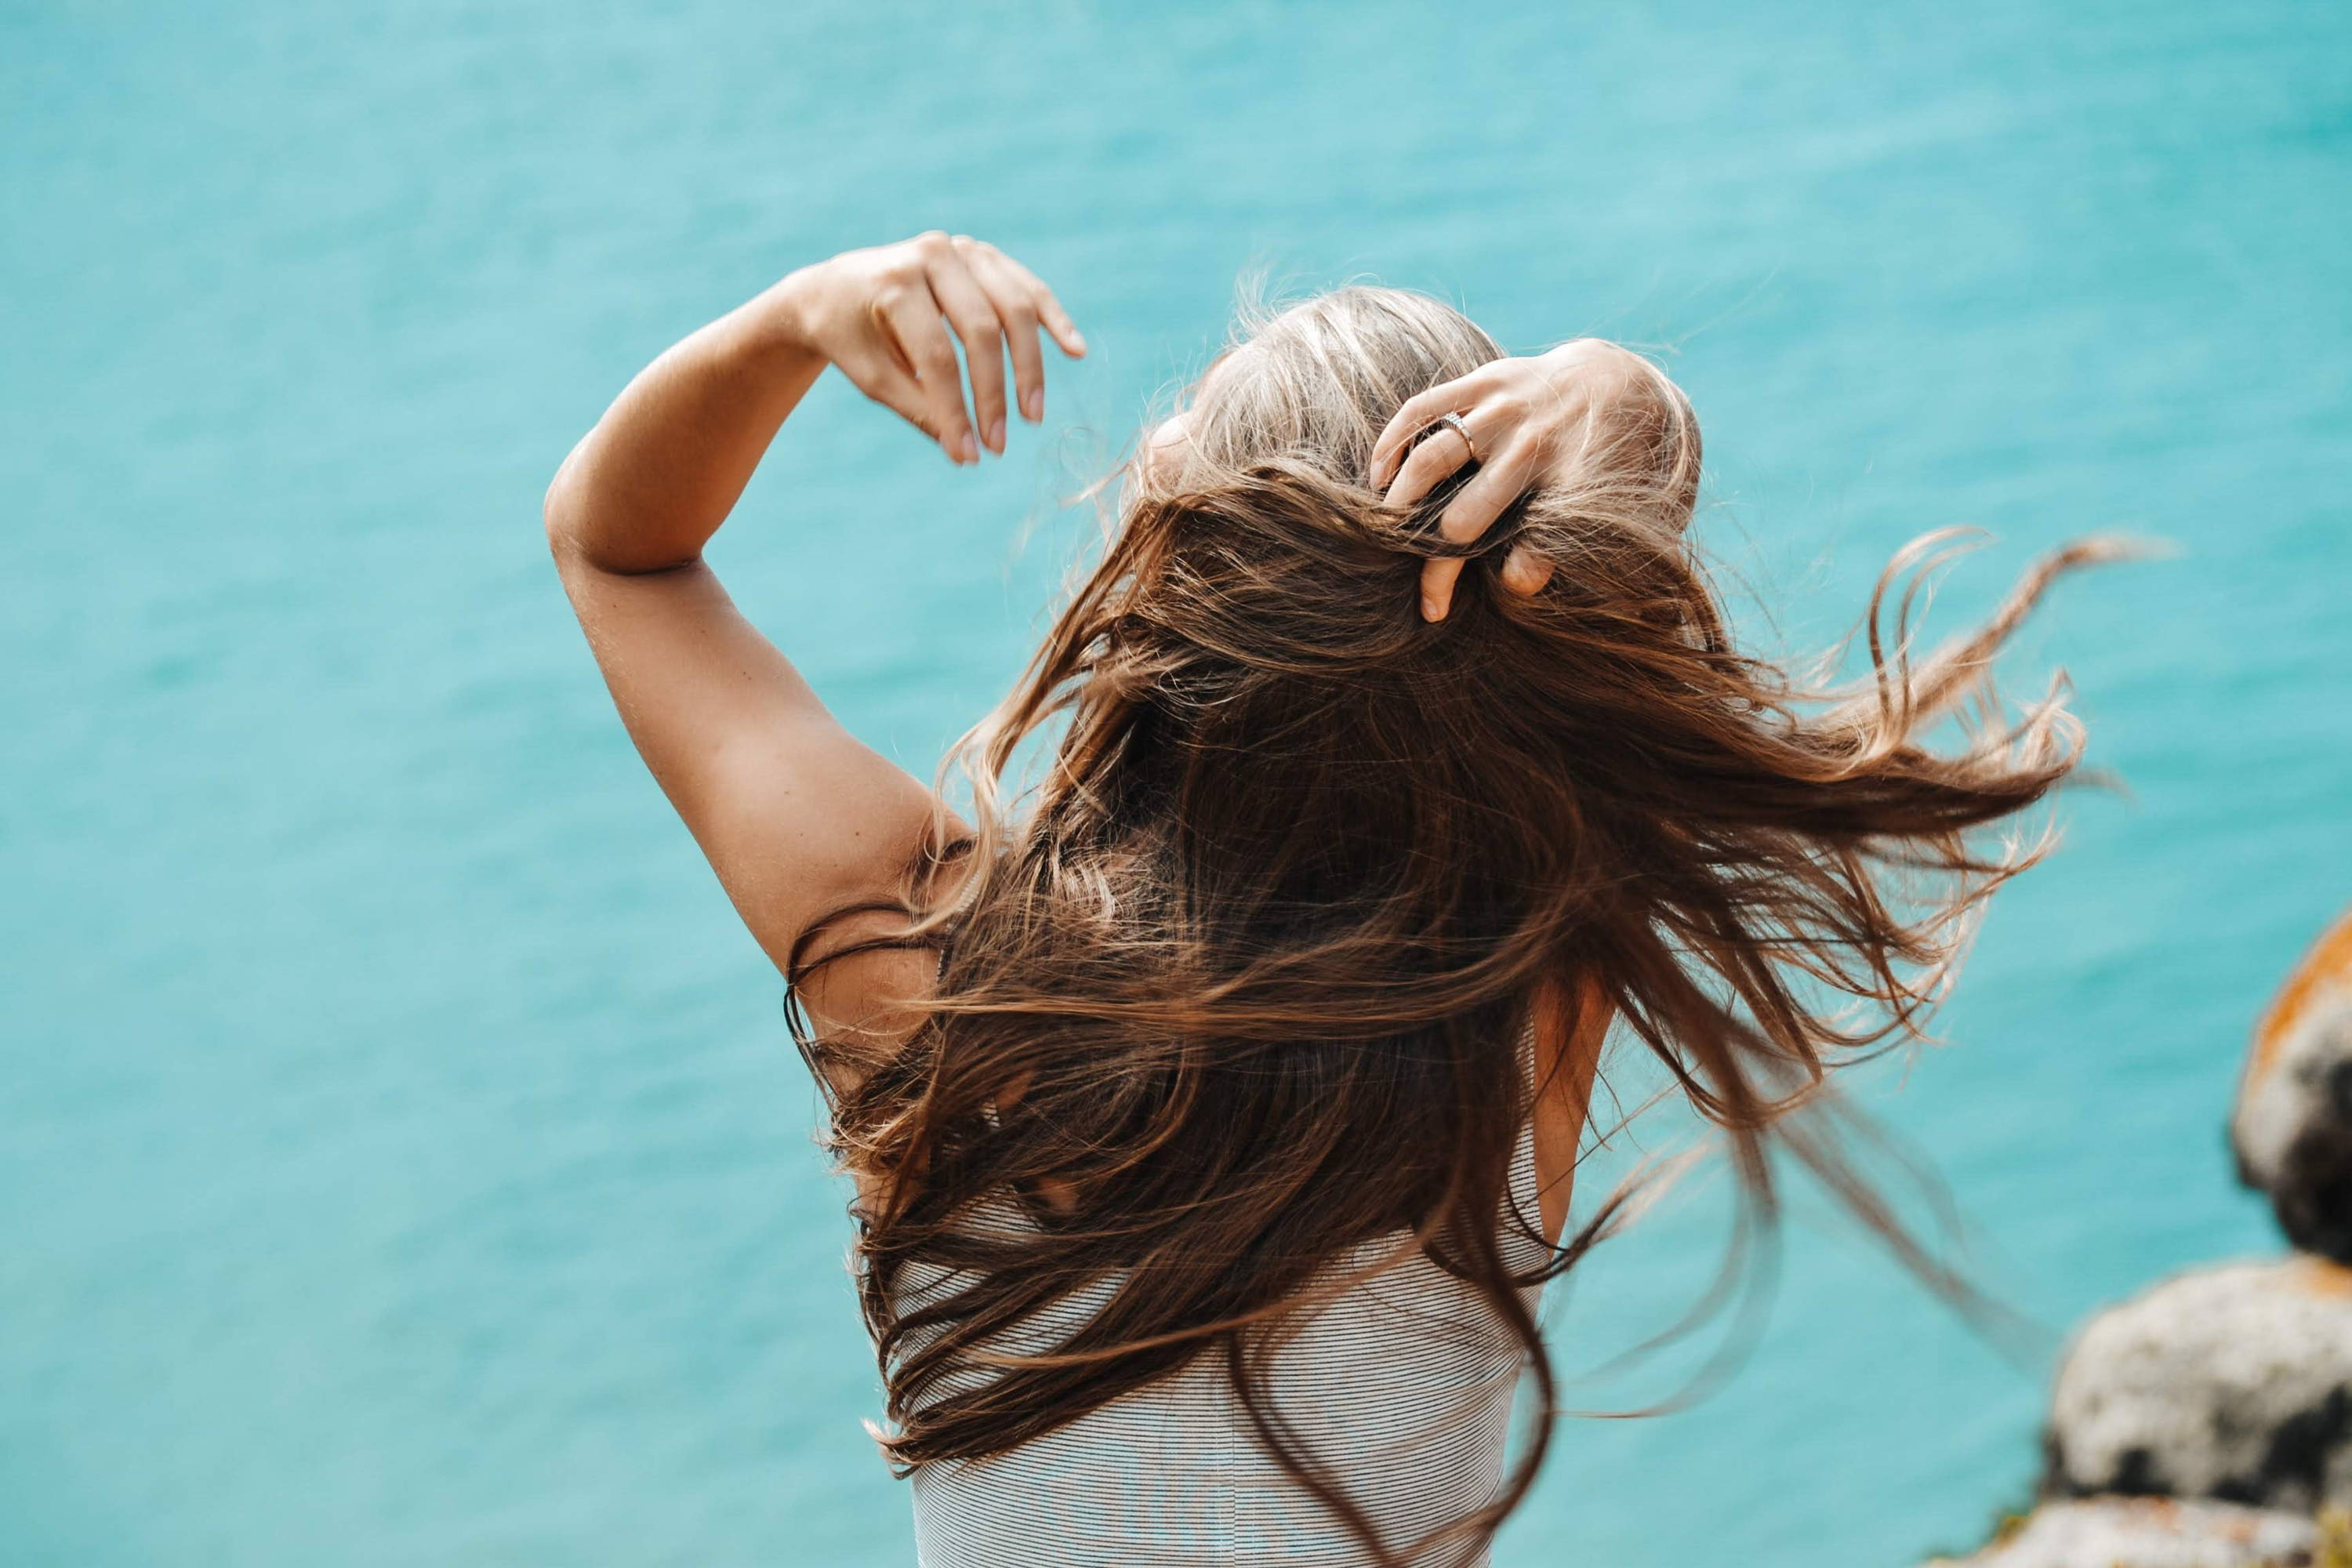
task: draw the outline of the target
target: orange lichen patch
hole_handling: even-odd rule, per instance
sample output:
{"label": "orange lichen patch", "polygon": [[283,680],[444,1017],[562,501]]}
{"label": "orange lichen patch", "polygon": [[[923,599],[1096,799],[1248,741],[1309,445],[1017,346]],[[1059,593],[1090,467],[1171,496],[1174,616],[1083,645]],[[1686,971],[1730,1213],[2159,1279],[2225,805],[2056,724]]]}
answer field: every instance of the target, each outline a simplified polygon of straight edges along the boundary
{"label": "orange lichen patch", "polygon": [[2332,983],[2352,987],[2352,911],[2348,911],[2327,929],[2294,969],[2257,1026],[2248,1078],[2257,1077],[2268,1069],[2282,1042],[2301,1019],[2321,986]]}
{"label": "orange lichen patch", "polygon": [[2352,1268],[2315,1256],[2305,1255],[2297,1257],[2298,1275],[2294,1283],[2309,1295],[2331,1297],[2352,1297]]}

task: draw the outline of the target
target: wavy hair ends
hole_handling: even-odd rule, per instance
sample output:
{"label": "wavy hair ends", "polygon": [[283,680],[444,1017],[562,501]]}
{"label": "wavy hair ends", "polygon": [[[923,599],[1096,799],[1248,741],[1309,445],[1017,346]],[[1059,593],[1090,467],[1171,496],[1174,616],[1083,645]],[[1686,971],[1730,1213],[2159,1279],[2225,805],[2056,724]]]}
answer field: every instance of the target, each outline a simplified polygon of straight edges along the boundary
{"label": "wavy hair ends", "polygon": [[[1722,1135],[1756,1212],[1774,1213],[1772,1148],[1841,1064],[1923,1032],[1988,894],[2047,848],[2047,834],[1988,840],[2074,769],[2083,742],[2060,687],[2012,710],[1990,682],[1999,644],[2055,576],[2123,548],[2085,541],[2040,564],[1988,626],[1914,660],[1906,613],[1870,613],[1870,671],[1853,688],[1819,687],[1734,647],[1716,596],[1682,537],[1698,489],[1698,427],[1680,393],[1656,373],[1476,546],[1448,619],[1426,625],[1413,609],[1444,494],[1401,513],[1367,488],[1371,443],[1403,400],[1501,352],[1456,311],[1416,294],[1360,287],[1318,297],[1268,320],[1225,356],[1174,460],[1131,462],[1109,546],[1059,614],[1019,685],[961,749],[976,810],[968,876],[898,941],[951,941],[925,1025],[835,1096],[831,1135],[843,1158],[885,1185],[857,1245],[863,1301],[881,1350],[896,1464],[986,1457],[1045,1435],[1207,1354],[1221,1358],[1263,1444],[1383,1564],[1486,1542],[1532,1482],[1550,1433],[1552,1366],[1519,1290],[1564,1269],[1626,1212],[1621,1189],[1530,1275],[1506,1264],[1504,1237],[1538,1232],[1510,1203],[1507,1165],[1534,1097],[1521,1054],[1538,1005],[1605,1008]],[[1398,1233],[1469,1284],[1523,1346],[1543,1411],[1499,1495],[1434,1539],[1386,1542],[1334,1464],[1290,1437],[1265,1379],[1286,1323],[1346,1285],[1329,1265],[1355,1244]],[[1963,1297],[1818,1125],[1787,1146],[1934,1285]],[[1116,1279],[1107,1305],[1046,1354],[1008,1353],[1013,1333],[1080,1287]],[[1531,597],[1496,583],[1502,551],[1527,543],[1557,568]],[[1041,779],[1016,800],[1009,774],[1033,738],[1049,746]],[[1034,1223],[1004,1227],[987,1210],[1010,1194]]]}

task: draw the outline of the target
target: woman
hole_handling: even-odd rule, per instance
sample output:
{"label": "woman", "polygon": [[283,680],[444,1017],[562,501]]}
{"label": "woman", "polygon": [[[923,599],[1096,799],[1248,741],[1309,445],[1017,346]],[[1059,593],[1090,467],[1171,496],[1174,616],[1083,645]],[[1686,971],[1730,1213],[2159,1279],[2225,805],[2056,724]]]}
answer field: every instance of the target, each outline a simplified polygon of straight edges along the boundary
{"label": "woman", "polygon": [[[2039,568],[1990,626],[1916,666],[1872,636],[1873,679],[1843,701],[1816,701],[1771,665],[1738,653],[1681,537],[1697,489],[1700,437],[1685,400],[1646,360],[1592,340],[1516,359],[1451,308],[1400,290],[1351,287],[1277,313],[1238,339],[1127,465],[1114,533],[1011,697],[964,742],[972,822],[842,731],[787,661],[738,615],[700,557],[778,429],[828,363],[967,464],[1005,449],[1008,412],[1042,418],[1045,338],[1071,357],[1086,345],[1050,290],[992,246],[936,233],[809,266],[671,348],[632,383],[556,476],[546,517],[563,579],[632,737],[793,992],[803,1047],[830,1097],[832,1142],[857,1184],[859,1280],[888,1388],[887,1455],[912,1476],[925,1563],[1474,1563],[1540,1464],[1549,1419],[1507,1476],[1505,1426],[1523,1373],[1551,1408],[1536,1292],[1606,1227],[1614,1202],[1564,1241],[1572,1176],[1604,1035],[1640,1042],[1725,1135],[1749,1197],[1770,1213],[1772,1143],[1786,1145],[1909,1249],[1815,1121],[1828,1066],[1916,1031],[1952,971],[1971,911],[2031,851],[1980,852],[1969,834],[2037,802],[2076,762],[2080,731],[2053,698],[2004,721],[1985,681],[1989,656],[2073,551]],[[999,787],[1033,738],[1049,755],[1025,800]],[[1915,738],[1955,714],[1968,721],[1943,752]]]}

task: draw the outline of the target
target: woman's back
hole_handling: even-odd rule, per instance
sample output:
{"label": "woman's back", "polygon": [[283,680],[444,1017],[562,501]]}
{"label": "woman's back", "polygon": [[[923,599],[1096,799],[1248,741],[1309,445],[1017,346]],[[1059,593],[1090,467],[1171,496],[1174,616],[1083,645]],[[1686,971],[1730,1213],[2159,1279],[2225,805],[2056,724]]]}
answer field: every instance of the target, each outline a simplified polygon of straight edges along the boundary
{"label": "woman's back", "polygon": [[[921,1568],[1353,1568],[1376,1561],[1330,1508],[1289,1476],[1258,1441],[1222,1356],[1210,1352],[1170,1377],[1110,1401],[1044,1437],[983,1458],[928,1463],[914,1474],[916,1523]],[[1514,1393],[1528,1364],[1525,1346],[1474,1288],[1414,1250],[1315,1310],[1271,1356],[1267,1386],[1274,1410],[1393,1549],[1402,1549],[1477,1513],[1498,1494]],[[1539,1205],[1532,1128],[1521,1136],[1511,1171],[1511,1202],[1528,1223],[1502,1227],[1504,1256],[1513,1268],[1532,1273],[1549,1262],[1550,1249],[1530,1232]],[[1063,1341],[1106,1300],[1116,1282],[1108,1279],[1033,1319],[998,1348],[1035,1353]],[[1457,1540],[1412,1561],[1417,1568],[1484,1563],[1483,1547]],[[1333,1266],[1343,1271],[1370,1267],[1410,1237],[1368,1241]],[[944,1281],[909,1289],[911,1309]],[[1532,1313],[1539,1285],[1522,1291]]]}
{"label": "woman's back", "polygon": [[[2047,843],[1979,837],[2045,796],[2082,753],[2060,692],[2012,711],[1990,682],[1991,657],[2050,580],[2114,549],[2082,542],[2043,562],[1985,626],[1927,655],[1874,598],[1866,679],[1827,689],[1742,650],[1685,531],[1699,489],[1700,436],[1687,400],[1646,360],[1590,342],[1515,358],[1460,312],[1425,295],[1351,286],[1253,322],[1127,465],[1110,534],[1013,690],[959,748],[973,821],[854,739],[730,604],[699,556],[783,420],[830,365],[969,461],[1002,446],[1006,409],[1042,416],[1041,328],[1072,356],[1085,345],[1043,284],[993,247],[939,233],[808,267],[677,345],[631,384],[550,488],[550,542],[629,731],[793,993],[797,1030],[832,1103],[828,1142],[860,1186],[859,1287],[887,1379],[886,1457],[915,1479],[930,1563],[1394,1563],[1435,1527],[1473,1561],[1543,1462],[1548,1420],[1497,1483],[1515,1378],[1552,1379],[1531,1298],[1607,1228],[1615,1196],[1557,1247],[1599,1044],[1612,1024],[1722,1135],[1751,1220],[1778,1215],[1776,1150],[1801,1163],[1939,1288],[1958,1293],[1843,1152],[1829,1071],[1920,1029],[1951,978],[1979,904]],[[1439,1250],[1303,1311],[1372,1238],[1420,1237]],[[1055,1199],[1049,1220],[1008,1229],[988,1222],[1009,1192]],[[1549,1041],[1533,1085],[1511,1047],[1524,1027]],[[1542,1226],[1498,1226],[1514,1202]]]}

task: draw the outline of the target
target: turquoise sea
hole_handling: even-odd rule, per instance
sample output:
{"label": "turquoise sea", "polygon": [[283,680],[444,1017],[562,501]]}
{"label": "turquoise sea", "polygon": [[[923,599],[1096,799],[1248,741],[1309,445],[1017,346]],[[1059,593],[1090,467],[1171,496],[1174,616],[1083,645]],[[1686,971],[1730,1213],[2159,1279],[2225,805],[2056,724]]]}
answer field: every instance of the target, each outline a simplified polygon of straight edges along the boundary
{"label": "turquoise sea", "polygon": [[[1754,635],[1809,647],[1842,633],[1886,554],[1922,529],[1973,523],[1998,536],[1950,580],[1936,624],[1981,609],[2032,554],[2078,531],[2127,528],[2174,541],[2177,557],[2068,583],[2011,661],[2021,690],[2063,663],[2119,791],[2072,797],[2064,851],[2003,899],[1933,1051],[1866,1093],[1943,1173],[1972,1222],[1981,1277],[2054,1327],[2176,1267],[2276,1245],[2264,1209],[2231,1185],[2220,1125],[2252,1016],[2352,879],[2352,9],[2338,4],[1103,5],[107,4],[25,0],[0,8],[0,1563],[37,1565],[907,1564],[907,1500],[861,1433],[877,1389],[845,1271],[845,1198],[810,1142],[814,1101],[781,1025],[778,986],[626,747],[544,559],[537,505],[559,458],[632,372],[668,342],[805,259],[937,225],[993,237],[1057,285],[1097,351],[1052,386],[1049,429],[974,476],[831,381],[795,424],[714,555],[742,599],[860,732],[919,772],[1012,679],[1078,529],[1057,510],[1170,378],[1204,357],[1244,269],[1303,288],[1365,275],[1444,292],[1521,348],[1594,331],[1665,351],[1708,429],[1707,543],[1752,594]],[[1796,1225],[1770,1329],[1726,1392],[1658,1420],[1570,1422],[1501,1563],[1866,1568],[1971,1542],[2032,1476],[2042,1376],[2000,1359],[1843,1226]],[[1552,1311],[1564,1362],[1601,1362],[1703,1284],[1721,1233],[1704,1192],[1596,1257]]]}

